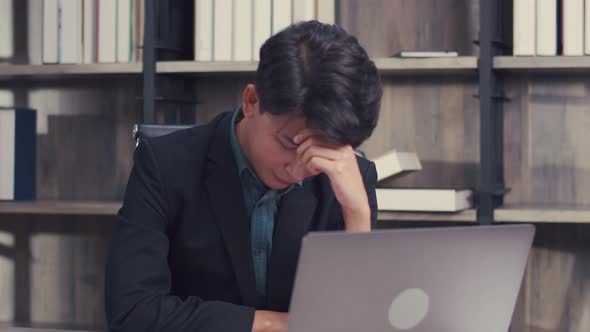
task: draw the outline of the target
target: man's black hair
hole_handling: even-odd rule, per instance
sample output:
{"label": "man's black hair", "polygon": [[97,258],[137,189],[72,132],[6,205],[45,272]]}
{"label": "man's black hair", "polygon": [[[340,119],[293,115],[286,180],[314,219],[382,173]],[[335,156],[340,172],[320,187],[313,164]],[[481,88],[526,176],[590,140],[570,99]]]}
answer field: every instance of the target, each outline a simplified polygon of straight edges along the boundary
{"label": "man's black hair", "polygon": [[267,40],[260,49],[260,62],[257,70],[255,83],[260,102],[261,112],[267,112],[274,115],[291,114],[301,114],[305,116],[308,128],[318,130],[325,135],[327,139],[337,144],[350,144],[355,148],[371,135],[377,123],[382,93],[380,77],[377,69],[355,37],[336,25],[323,24],[317,21],[308,21],[294,24],[284,29]]}

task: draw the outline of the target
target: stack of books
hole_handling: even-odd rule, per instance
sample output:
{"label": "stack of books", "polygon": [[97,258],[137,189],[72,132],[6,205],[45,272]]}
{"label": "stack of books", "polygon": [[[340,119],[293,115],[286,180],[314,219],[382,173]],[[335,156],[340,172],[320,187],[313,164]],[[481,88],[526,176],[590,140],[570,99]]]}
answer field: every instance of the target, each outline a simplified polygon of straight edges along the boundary
{"label": "stack of books", "polygon": [[[473,191],[467,189],[463,190],[459,189],[435,189],[413,188],[378,188],[376,190],[377,201],[379,210],[385,211],[426,212],[455,212],[467,209],[473,207]],[[398,177],[421,170],[422,166],[416,153],[410,152],[400,152],[393,150],[373,160],[376,166],[378,177],[377,182]]]}

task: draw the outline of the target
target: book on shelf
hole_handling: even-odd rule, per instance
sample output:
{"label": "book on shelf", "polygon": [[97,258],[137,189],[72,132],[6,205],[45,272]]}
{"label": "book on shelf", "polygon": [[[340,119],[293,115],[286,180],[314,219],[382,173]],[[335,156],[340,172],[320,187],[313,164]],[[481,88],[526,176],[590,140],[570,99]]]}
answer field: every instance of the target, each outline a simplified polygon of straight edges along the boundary
{"label": "book on shelf", "polygon": [[117,24],[116,28],[117,34],[117,63],[128,63],[132,62],[132,55],[133,43],[132,39],[133,33],[132,17],[133,13],[133,0],[117,0]]}
{"label": "book on shelf", "polygon": [[454,51],[401,51],[394,54],[393,57],[406,58],[436,58],[453,57],[457,57],[458,53]]}
{"label": "book on shelf", "polygon": [[83,30],[82,19],[83,10],[82,6],[83,2],[79,0],[59,0],[58,22],[58,43],[59,53],[58,63],[75,64],[82,63],[82,51],[83,47],[82,42],[82,34]]}
{"label": "book on shelf", "polygon": [[43,51],[43,63],[50,64],[58,63],[58,0],[43,0],[43,43],[42,47]]}
{"label": "book on shelf", "polygon": [[28,15],[27,24],[28,28],[27,33],[28,61],[29,64],[36,64],[38,65],[43,63],[43,41],[44,31],[43,29],[44,1],[28,1],[27,14]]}
{"label": "book on shelf", "polygon": [[563,55],[570,56],[580,56],[584,55],[584,0],[566,0],[562,2],[562,29],[563,51]]}
{"label": "book on shelf", "polygon": [[536,55],[547,56],[553,56],[557,55],[557,42],[558,44],[557,35],[558,30],[557,19],[558,14],[557,7],[557,0],[538,0],[536,3],[536,16],[535,20],[536,24]]}
{"label": "book on shelf", "polygon": [[36,187],[36,167],[35,163],[36,155],[36,114],[35,110],[24,108],[0,108],[0,200],[31,200],[35,199]]}
{"label": "book on shelf", "polygon": [[307,21],[312,20],[316,18],[316,12],[315,0],[293,0],[293,24],[302,21]]}
{"label": "book on shelf", "polygon": [[377,188],[376,193],[378,209],[382,211],[428,212],[456,212],[471,208],[473,207],[473,191],[468,189],[428,189],[406,188]]}
{"label": "book on shelf", "polygon": [[272,12],[271,4],[271,0],[254,0],[253,23],[254,24],[253,31],[253,36],[252,59],[256,61],[260,60],[259,56],[259,52],[262,45],[266,40],[270,37],[272,28],[271,16]]}
{"label": "book on shelf", "polygon": [[584,50],[585,55],[590,55],[590,0],[585,0],[584,7],[584,34],[585,38],[584,42],[585,52]]}
{"label": "book on shelf", "polygon": [[113,20],[114,17],[116,22],[117,3],[116,0],[100,0],[98,3],[98,52],[97,63],[115,63],[117,59],[117,27]]}
{"label": "book on shelf", "polygon": [[288,26],[292,24],[292,12],[293,0],[272,0],[272,33],[273,35],[282,30]]}
{"label": "book on shelf", "polygon": [[97,31],[96,32],[97,24],[97,15],[98,9],[96,0],[84,0],[83,5],[83,30],[82,35],[83,41],[82,62],[86,64],[92,63],[96,63]]}
{"label": "book on shelf", "polygon": [[317,21],[328,24],[335,24],[335,0],[317,0],[316,5]]}
{"label": "book on shelf", "polygon": [[373,160],[375,164],[377,172],[377,181],[384,180],[393,177],[397,177],[410,172],[421,170],[422,166],[416,153],[412,152],[401,152],[394,150],[384,154]]}
{"label": "book on shelf", "polygon": [[13,57],[14,53],[13,22],[12,11],[12,1],[0,1],[0,59],[9,59]]}
{"label": "book on shelf", "polygon": [[232,57],[234,61],[248,61],[252,60],[253,52],[253,30],[247,27],[252,27],[253,23],[253,12],[254,0],[241,0],[239,1],[234,1],[233,8],[233,36]]}
{"label": "book on shelf", "polygon": [[536,41],[535,33],[536,27],[536,0],[513,0],[513,55],[518,56],[531,56],[535,55],[536,49],[535,41]]}
{"label": "book on shelf", "polygon": [[213,61],[213,0],[196,0],[195,5],[195,11],[194,18],[195,16],[194,29],[194,55],[195,61]]}
{"label": "book on shelf", "polygon": [[233,24],[231,15],[233,4],[232,0],[215,0],[213,4],[213,61],[231,61],[232,57],[232,34]]}

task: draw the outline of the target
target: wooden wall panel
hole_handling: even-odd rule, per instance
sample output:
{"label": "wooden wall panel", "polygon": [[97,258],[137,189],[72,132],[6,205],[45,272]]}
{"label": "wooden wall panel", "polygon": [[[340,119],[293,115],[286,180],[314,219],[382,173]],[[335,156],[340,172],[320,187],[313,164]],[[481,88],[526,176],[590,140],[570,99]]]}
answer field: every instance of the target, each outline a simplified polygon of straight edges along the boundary
{"label": "wooden wall panel", "polygon": [[387,57],[403,50],[434,51],[456,51],[461,55],[472,55],[477,54],[478,50],[471,42],[476,39],[479,28],[479,0],[340,0],[340,25],[358,38],[360,42],[372,57]]}
{"label": "wooden wall panel", "polygon": [[511,75],[506,81],[506,93],[513,100],[505,105],[505,151],[506,183],[512,190],[506,197],[506,204],[578,206],[590,206],[590,198],[587,194],[590,190],[590,152],[587,143],[590,138],[590,80],[582,76],[530,75]]}
{"label": "wooden wall panel", "polygon": [[361,148],[369,158],[374,158],[392,149],[417,152],[423,166],[423,170],[392,181],[386,181],[381,185],[403,187],[411,186],[428,187],[474,187],[477,183],[477,165],[479,158],[479,123],[478,100],[472,97],[476,92],[475,77],[409,78],[384,77],[384,93],[378,126],[372,136]]}

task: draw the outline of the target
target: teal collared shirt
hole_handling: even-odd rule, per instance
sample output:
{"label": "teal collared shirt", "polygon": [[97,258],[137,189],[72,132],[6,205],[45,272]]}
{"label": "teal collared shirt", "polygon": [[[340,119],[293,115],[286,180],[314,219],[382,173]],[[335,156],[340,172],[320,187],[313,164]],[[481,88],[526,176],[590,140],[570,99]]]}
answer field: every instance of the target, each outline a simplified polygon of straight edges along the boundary
{"label": "teal collared shirt", "polygon": [[267,267],[272,247],[272,243],[274,224],[277,212],[278,202],[280,198],[291,190],[295,186],[302,186],[302,182],[297,183],[281,190],[270,189],[261,182],[245,157],[237,140],[235,125],[243,116],[241,106],[234,111],[230,128],[230,142],[233,154],[236,162],[245,204],[250,224],[252,251],[256,284],[256,289],[262,295],[266,295],[266,287]]}

